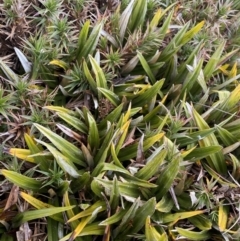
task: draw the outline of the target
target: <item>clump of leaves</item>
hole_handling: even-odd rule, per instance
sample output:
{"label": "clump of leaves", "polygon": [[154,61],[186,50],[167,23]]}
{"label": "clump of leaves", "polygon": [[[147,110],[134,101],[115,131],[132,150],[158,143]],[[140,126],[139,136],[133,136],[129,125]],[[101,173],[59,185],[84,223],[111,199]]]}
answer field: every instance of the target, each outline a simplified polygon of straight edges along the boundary
{"label": "clump of leaves", "polygon": [[[195,41],[208,21],[199,21],[179,24],[178,13],[185,10],[174,4],[161,10],[159,1],[123,1],[120,7],[108,9],[109,3],[98,5],[92,2],[87,8],[87,1],[75,1],[87,20],[81,23],[78,18],[74,21],[73,6],[69,1],[56,2],[52,1],[34,2],[41,18],[37,19],[40,29],[39,34],[25,41],[26,55],[30,57],[30,66],[21,55],[20,62],[31,68],[24,80],[12,71],[4,61],[0,65],[4,75],[14,90],[13,96],[21,103],[26,103],[26,111],[20,115],[21,126],[30,126],[21,130],[22,145],[18,148],[7,145],[3,151],[17,160],[23,160],[23,164],[11,165],[7,162],[1,170],[2,185],[12,191],[6,196],[0,215],[5,224],[11,223],[12,227],[21,230],[22,225],[30,232],[39,220],[44,219],[42,234],[52,240],[92,240],[100,237],[104,240],[160,240],[179,239],[196,240],[239,239],[238,183],[240,178],[238,154],[239,140],[239,127],[238,114],[239,90],[237,62],[230,65],[227,61],[237,54],[237,50],[228,50],[227,41],[216,42],[209,55],[205,55],[207,38]],[[23,92],[18,92],[18,83],[27,84]],[[50,101],[39,103],[41,95],[49,97]],[[6,214],[6,210],[14,211],[14,217]],[[30,95],[32,88],[36,90],[37,95]],[[155,13],[151,15],[146,14],[155,9]],[[16,115],[7,113],[9,119]],[[65,26],[70,34],[65,35]],[[190,47],[189,54],[183,52]],[[65,12],[66,5],[70,10]],[[44,40],[47,35],[50,41]],[[9,205],[10,200],[15,200]]]}

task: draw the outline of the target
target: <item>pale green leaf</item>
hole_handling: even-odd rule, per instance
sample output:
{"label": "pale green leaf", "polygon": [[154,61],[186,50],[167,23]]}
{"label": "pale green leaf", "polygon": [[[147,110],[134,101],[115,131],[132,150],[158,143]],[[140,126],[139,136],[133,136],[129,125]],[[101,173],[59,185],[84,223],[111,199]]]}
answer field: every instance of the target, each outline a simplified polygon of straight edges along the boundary
{"label": "pale green leaf", "polygon": [[80,149],[75,146],[71,143],[49,129],[38,124],[34,124],[34,125],[44,136],[48,138],[53,145],[65,156],[71,160],[73,162],[83,166],[86,166],[86,164],[83,160],[83,155]]}
{"label": "pale green leaf", "polygon": [[211,236],[209,232],[208,231],[204,231],[198,232],[188,230],[180,228],[176,228],[179,234],[184,237],[188,239],[189,240],[197,240],[201,241],[204,240],[208,240]]}
{"label": "pale green leaf", "polygon": [[45,217],[51,216],[55,214],[64,212],[70,209],[74,208],[74,206],[69,206],[67,207],[55,207],[47,208],[36,210],[26,211],[18,214],[16,215],[18,216],[14,217],[13,222],[15,227],[18,226],[23,223],[33,220]]}
{"label": "pale green leaf", "polygon": [[3,176],[11,182],[20,187],[27,190],[31,190],[37,192],[41,189],[42,183],[42,182],[33,178],[28,177],[13,171],[1,169],[0,172]]}

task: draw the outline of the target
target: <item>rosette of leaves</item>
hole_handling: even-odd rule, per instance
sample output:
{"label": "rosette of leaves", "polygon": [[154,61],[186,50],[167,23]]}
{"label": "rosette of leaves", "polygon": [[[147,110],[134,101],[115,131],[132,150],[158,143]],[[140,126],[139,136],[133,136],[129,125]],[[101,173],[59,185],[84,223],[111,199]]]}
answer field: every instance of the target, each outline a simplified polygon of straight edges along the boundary
{"label": "rosette of leaves", "polygon": [[[105,105],[105,115],[91,112],[86,107],[73,111],[62,107],[52,106],[44,107],[54,113],[65,122],[57,125],[62,134],[54,132],[48,128],[38,124],[34,125],[34,136],[25,133],[25,139],[29,149],[9,149],[8,153],[33,164],[38,168],[32,172],[30,177],[15,171],[1,170],[2,175],[8,180],[22,188],[21,197],[37,209],[20,213],[12,221],[16,227],[25,222],[31,222],[36,219],[48,216],[47,223],[47,235],[56,240],[74,240],[91,239],[95,236],[102,236],[107,239],[123,240],[130,240],[136,236],[140,239],[155,240],[161,239],[168,240],[169,232],[175,237],[179,235],[189,239],[205,240],[212,237],[213,224],[217,223],[219,230],[218,237],[229,227],[226,218],[230,210],[221,205],[217,207],[217,198],[210,192],[220,185],[226,184],[233,190],[237,190],[237,185],[229,179],[221,178],[218,173],[226,175],[226,164],[224,156],[229,156],[228,160],[233,163],[232,177],[239,179],[238,171],[239,167],[237,159],[234,153],[237,147],[237,138],[235,130],[239,124],[232,120],[234,114],[212,129],[206,124],[207,116],[200,116],[193,106],[185,102],[175,110],[179,112],[179,117],[171,113],[164,104],[164,100],[167,96],[162,97],[161,92],[163,81],[158,81],[154,84],[147,83],[139,85],[135,84],[139,79],[134,79],[127,86],[118,86],[114,92],[107,87],[107,81],[92,56],[90,60],[96,70],[96,98],[104,96],[112,107],[108,111]],[[205,190],[192,175],[186,175],[192,170],[202,170],[198,168],[204,168],[209,174],[205,177],[200,177],[201,182],[206,182],[208,186]],[[62,217],[59,212],[66,211],[68,229],[62,227],[63,237],[56,236],[52,231],[53,225],[64,224]],[[55,198],[47,203],[40,200],[40,193],[45,194],[48,190],[52,190],[52,194]],[[182,221],[189,222],[196,228],[193,232],[181,226]],[[204,208],[217,212],[222,218],[216,221]],[[192,184],[192,192],[189,196],[188,186]],[[33,195],[28,194],[23,190],[33,190]],[[63,203],[62,209],[58,209],[58,202]],[[237,232],[234,226],[231,232]],[[126,97],[120,99],[121,95]],[[41,134],[37,135],[36,130]]]}

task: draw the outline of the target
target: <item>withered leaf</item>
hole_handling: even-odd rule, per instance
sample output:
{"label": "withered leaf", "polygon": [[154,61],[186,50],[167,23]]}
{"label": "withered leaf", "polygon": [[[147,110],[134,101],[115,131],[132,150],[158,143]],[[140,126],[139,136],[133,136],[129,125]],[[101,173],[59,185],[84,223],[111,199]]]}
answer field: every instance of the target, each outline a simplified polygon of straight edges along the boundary
{"label": "withered leaf", "polygon": [[143,148],[143,143],[144,135],[142,135],[140,139],[138,144],[137,153],[136,162],[139,163],[143,164],[144,160],[145,160]]}
{"label": "withered leaf", "polygon": [[11,191],[8,197],[5,207],[3,211],[5,211],[9,209],[14,205],[17,203],[19,191],[19,187],[15,185],[13,185],[11,189]]}

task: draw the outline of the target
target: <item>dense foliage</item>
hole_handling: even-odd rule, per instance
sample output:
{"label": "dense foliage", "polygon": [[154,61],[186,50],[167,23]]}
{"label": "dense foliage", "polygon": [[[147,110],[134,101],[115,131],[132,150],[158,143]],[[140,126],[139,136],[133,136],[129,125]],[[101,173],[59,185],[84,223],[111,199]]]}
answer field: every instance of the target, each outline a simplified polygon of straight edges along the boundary
{"label": "dense foliage", "polygon": [[240,91],[239,76],[240,5],[238,0],[226,1],[219,0],[213,1],[195,0],[191,1],[129,0],[117,1],[65,0],[1,0],[0,4],[1,18],[0,41],[1,45],[0,66],[1,163],[0,168],[0,230],[1,240],[41,240],[58,241],[71,240],[84,241],[101,240],[105,241],[146,240],[240,240],[240,211],[239,202],[240,182],[239,131],[240,126],[239,111]]}

